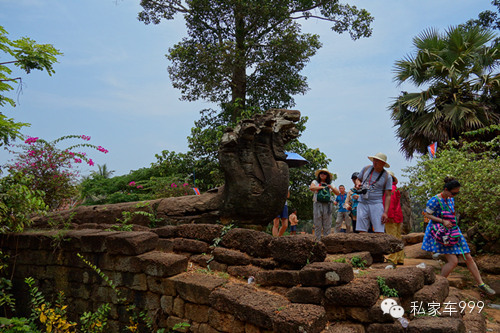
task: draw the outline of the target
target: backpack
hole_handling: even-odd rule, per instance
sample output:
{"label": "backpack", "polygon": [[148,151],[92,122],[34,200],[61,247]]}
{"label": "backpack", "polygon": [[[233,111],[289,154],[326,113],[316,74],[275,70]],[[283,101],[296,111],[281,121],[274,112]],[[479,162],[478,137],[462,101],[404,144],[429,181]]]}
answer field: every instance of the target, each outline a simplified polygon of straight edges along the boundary
{"label": "backpack", "polygon": [[328,187],[324,187],[324,188],[318,191],[316,199],[319,202],[324,202],[326,203],[331,201],[331,195],[330,190]]}
{"label": "backpack", "polygon": [[453,246],[459,243],[461,238],[461,234],[456,224],[456,221],[454,213],[445,210],[440,201],[438,197],[437,199],[442,209],[441,215],[443,219],[450,220],[453,224],[451,228],[447,228],[443,225],[439,223],[432,223],[430,231],[431,235],[435,241],[443,245],[448,246]]}

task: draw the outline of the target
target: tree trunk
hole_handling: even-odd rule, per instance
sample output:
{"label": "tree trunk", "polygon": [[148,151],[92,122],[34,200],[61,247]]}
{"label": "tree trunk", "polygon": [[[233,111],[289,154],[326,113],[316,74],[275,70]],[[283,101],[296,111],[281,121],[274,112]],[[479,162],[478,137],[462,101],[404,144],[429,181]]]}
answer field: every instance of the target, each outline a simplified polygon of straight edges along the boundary
{"label": "tree trunk", "polygon": [[235,21],[235,56],[233,64],[233,69],[231,87],[232,93],[231,104],[231,118],[232,122],[235,122],[245,108],[246,98],[246,59],[245,36],[246,32],[244,19],[241,8],[237,6],[234,11]]}

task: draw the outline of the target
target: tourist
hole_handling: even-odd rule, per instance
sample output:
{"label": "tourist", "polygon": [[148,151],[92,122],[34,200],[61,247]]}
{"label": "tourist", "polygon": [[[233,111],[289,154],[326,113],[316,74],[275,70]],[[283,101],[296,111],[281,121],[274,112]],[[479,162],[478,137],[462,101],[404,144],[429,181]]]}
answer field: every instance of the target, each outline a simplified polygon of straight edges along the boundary
{"label": "tourist", "polygon": [[336,195],[340,194],[339,190],[334,186],[332,184],[332,174],[326,169],[320,169],[315,172],[316,179],[312,181],[309,189],[314,193],[313,198],[313,220],[314,232],[316,239],[320,240],[322,235],[327,236],[331,231],[332,220],[333,200],[332,192]]}
{"label": "tourist", "polygon": [[289,215],[290,229],[290,233],[291,235],[295,235],[296,233],[298,222],[297,214],[297,210],[295,209],[291,209],[292,213]]}
{"label": "tourist", "polygon": [[[288,208],[287,201],[285,201],[285,204],[282,211],[273,221],[273,227],[272,232],[273,236],[278,237],[282,236],[285,233],[288,226]],[[289,198],[290,194],[289,190],[288,189],[287,199]],[[281,229],[279,225],[281,220]]]}
{"label": "tourist", "polygon": [[[392,193],[390,197],[390,203],[388,212],[388,216],[387,220],[385,224],[385,232],[399,239],[402,239],[401,232],[402,225],[403,219],[403,215],[400,203],[401,194],[397,187],[398,180],[395,175],[392,171],[388,171],[392,178]],[[400,265],[404,265],[404,251],[402,250],[395,253],[389,254],[386,258],[393,266]],[[383,198],[384,206],[386,198],[385,192]]]}
{"label": "tourist", "polygon": [[[479,289],[491,295],[495,294],[494,290],[483,282],[476,264],[470,253],[467,242],[457,224],[457,219],[455,211],[455,202],[454,197],[460,193],[460,183],[456,180],[450,177],[445,177],[443,191],[429,199],[426,206],[425,215],[430,220],[425,232],[422,249],[426,251],[437,253],[445,255],[447,262],[441,269],[441,275],[447,277],[458,264],[458,256],[462,255],[465,260],[468,269],[477,283]],[[446,233],[436,232],[444,229]],[[453,237],[457,241],[450,241]],[[456,231],[456,238],[454,234]],[[446,229],[442,228],[443,225]],[[449,232],[453,230],[453,233]]]}
{"label": "tourist", "polygon": [[353,232],[358,233],[358,231],[356,231],[357,209],[359,198],[358,189],[361,187],[357,187],[356,182],[359,172],[355,172],[351,175],[351,179],[354,184],[354,187],[349,190],[344,206],[349,212],[350,210],[350,215],[352,227]]}
{"label": "tourist", "polygon": [[337,215],[335,227],[335,233],[339,233],[345,224],[345,231],[349,233],[352,232],[350,216],[349,215],[349,210],[344,207],[347,198],[347,194],[345,191],[345,186],[341,184],[338,188],[340,192],[340,194],[336,196],[334,204],[338,206],[338,210]]}
{"label": "tourist", "polygon": [[[374,233],[385,233],[384,223],[387,221],[392,185],[392,179],[389,173],[383,168],[391,166],[387,162],[387,156],[382,153],[378,153],[367,158],[372,161],[372,165],[365,166],[358,175],[357,184],[361,186],[359,202],[357,210],[357,217],[356,230],[360,232],[368,232],[371,223]],[[386,193],[386,202],[384,206],[383,202],[383,194]]]}

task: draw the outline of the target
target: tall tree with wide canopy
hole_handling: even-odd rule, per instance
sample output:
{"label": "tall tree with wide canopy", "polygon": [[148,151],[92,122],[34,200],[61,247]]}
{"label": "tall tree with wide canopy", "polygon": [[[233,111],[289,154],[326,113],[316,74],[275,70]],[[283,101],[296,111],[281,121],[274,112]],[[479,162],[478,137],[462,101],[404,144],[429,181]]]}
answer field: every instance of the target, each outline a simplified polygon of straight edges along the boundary
{"label": "tall tree with wide canopy", "polygon": [[138,15],[142,22],[158,24],[162,19],[172,20],[177,13],[184,14],[189,35],[169,50],[168,57],[172,63],[168,70],[174,86],[182,91],[182,99],[190,101],[201,99],[220,104],[231,122],[235,122],[247,106],[259,108],[263,110],[273,107],[280,108],[288,108],[294,105],[293,95],[305,93],[308,89],[305,77],[299,73],[321,45],[317,35],[303,34],[296,20],[314,18],[333,22],[332,30],[340,33],[348,31],[353,39],[371,36],[370,24],[373,19],[366,10],[343,4],[336,0],[325,1],[297,0],[196,0],[190,1],[142,0],[141,5],[144,10]]}
{"label": "tall tree with wide canopy", "polygon": [[[4,56],[9,57],[7,61],[0,62],[0,108],[8,104],[15,108],[15,103],[13,99],[5,95],[4,92],[13,90],[12,84],[15,83],[21,84],[22,77],[12,77],[12,67],[15,66],[29,74],[32,70],[38,70],[45,71],[50,75],[54,74],[53,64],[57,62],[57,56],[62,54],[50,44],[39,44],[35,41],[27,37],[25,37],[15,40],[11,40],[7,37],[8,32],[0,25],[0,59]],[[20,129],[30,124],[15,122],[13,118],[8,118],[0,110],[0,146],[8,144],[10,140],[13,140],[21,136]]]}
{"label": "tall tree with wide canopy", "polygon": [[498,45],[490,44],[495,37],[494,33],[481,27],[450,27],[444,34],[430,28],[414,38],[415,53],[395,63],[395,81],[399,84],[409,82],[425,89],[420,92],[403,92],[390,107],[391,113],[396,128],[396,134],[400,141],[401,150],[409,159],[416,153],[425,153],[428,145],[434,142],[443,143],[453,138],[457,139],[462,133],[494,124],[500,123],[500,75],[496,70],[499,64],[500,50]]}

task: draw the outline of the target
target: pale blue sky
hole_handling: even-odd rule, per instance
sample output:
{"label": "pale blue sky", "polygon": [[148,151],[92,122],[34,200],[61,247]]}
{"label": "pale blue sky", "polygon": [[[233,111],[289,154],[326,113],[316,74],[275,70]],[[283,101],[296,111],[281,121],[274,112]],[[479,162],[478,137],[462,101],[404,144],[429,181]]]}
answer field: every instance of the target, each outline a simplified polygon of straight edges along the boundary
{"label": "pale blue sky", "polygon": [[[40,43],[51,43],[64,54],[55,66],[56,73],[50,78],[46,73],[36,72],[23,76],[22,93],[17,97],[15,93],[9,94],[19,102],[17,108],[5,107],[2,112],[20,122],[30,122],[32,126],[23,130],[25,134],[50,140],[69,134],[84,134],[92,137],[91,143],[102,146],[109,150],[108,154],[90,152],[95,163],[106,164],[119,175],[147,166],[156,161],[154,155],[164,150],[187,152],[187,137],[201,109],[212,106],[203,102],[184,102],[179,100],[180,93],[172,87],[167,72],[168,60],[164,57],[168,49],[185,35],[185,26],[182,17],[156,25],[145,25],[136,19],[140,9],[139,0],[0,0],[0,23],[8,32],[11,39],[28,36]],[[427,28],[434,27],[442,31],[449,26],[463,23],[483,10],[492,9],[490,0],[360,0],[348,2],[367,9],[375,18],[373,36],[353,42],[347,35],[339,35],[330,31],[327,22],[311,20],[303,23],[303,32],[318,33],[323,46],[302,73],[307,76],[310,89],[305,96],[296,96],[296,109],[310,118],[302,139],[310,148],[319,148],[333,160],[328,169],[338,175],[337,185],[350,183],[350,174],[370,163],[366,157],[382,151],[387,155],[391,168],[397,175],[401,175],[401,169],[414,162],[405,160],[399,149],[387,108],[393,98],[402,90],[416,90],[411,87],[397,87],[392,80],[393,63],[412,51],[412,38]],[[1,152],[0,160],[3,164],[9,156]],[[85,174],[96,168],[84,167],[81,171]]]}

